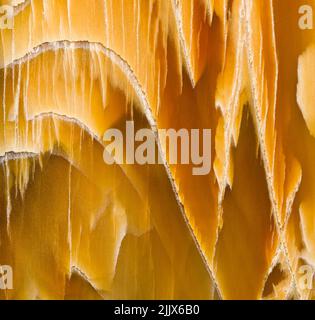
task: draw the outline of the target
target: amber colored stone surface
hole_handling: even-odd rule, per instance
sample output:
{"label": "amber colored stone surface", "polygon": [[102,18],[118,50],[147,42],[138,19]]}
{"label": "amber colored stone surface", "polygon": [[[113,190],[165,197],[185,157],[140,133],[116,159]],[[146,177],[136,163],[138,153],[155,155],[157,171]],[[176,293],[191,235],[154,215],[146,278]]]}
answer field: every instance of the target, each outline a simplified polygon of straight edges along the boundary
{"label": "amber colored stone surface", "polygon": [[[0,265],[11,265],[14,273],[14,289],[0,291],[0,299],[313,299],[315,291],[304,283],[304,270],[315,271],[315,31],[300,29],[301,6],[315,7],[315,0],[20,0],[16,1],[0,0],[0,5],[14,5],[14,28],[0,30]],[[212,165],[210,175],[193,176],[191,165],[180,164],[132,165],[107,165],[103,159],[105,131],[110,128],[123,128],[127,120],[133,120],[137,128],[162,129],[212,129]],[[156,147],[166,160],[169,152],[156,135]]]}

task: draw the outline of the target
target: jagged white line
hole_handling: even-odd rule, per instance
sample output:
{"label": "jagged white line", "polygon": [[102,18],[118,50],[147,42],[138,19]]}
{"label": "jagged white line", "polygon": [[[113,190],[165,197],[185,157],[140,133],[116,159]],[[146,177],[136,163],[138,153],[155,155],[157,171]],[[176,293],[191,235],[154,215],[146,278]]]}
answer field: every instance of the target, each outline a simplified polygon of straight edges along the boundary
{"label": "jagged white line", "polygon": [[175,18],[177,29],[178,34],[180,41],[182,52],[184,59],[184,64],[186,68],[187,72],[193,88],[194,88],[196,84],[194,78],[192,66],[190,60],[189,53],[187,49],[187,46],[183,30],[183,23],[181,15],[181,10],[179,6],[182,5],[176,1],[179,1],[177,0],[172,0],[172,5],[173,13]]}
{"label": "jagged white line", "polygon": [[27,151],[16,152],[14,151],[10,151],[6,152],[2,155],[0,155],[0,164],[2,164],[6,162],[11,161],[23,159],[35,158],[39,155],[38,154],[33,152]]}
{"label": "jagged white line", "polygon": [[78,266],[74,265],[71,268],[71,277],[73,273],[76,273],[92,287],[100,296],[104,301],[106,298],[101,292],[101,290],[97,288],[89,278]]}

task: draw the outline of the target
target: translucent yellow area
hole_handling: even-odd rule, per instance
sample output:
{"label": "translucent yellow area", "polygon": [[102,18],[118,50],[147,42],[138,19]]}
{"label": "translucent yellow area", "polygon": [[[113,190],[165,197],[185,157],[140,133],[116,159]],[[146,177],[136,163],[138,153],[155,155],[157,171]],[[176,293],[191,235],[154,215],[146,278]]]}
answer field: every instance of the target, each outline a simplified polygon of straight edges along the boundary
{"label": "translucent yellow area", "polygon": [[[301,6],[315,8],[315,0],[26,0],[13,1],[1,0],[0,5],[14,5],[14,28],[0,30],[0,265],[11,265],[14,271],[14,290],[0,291],[0,299],[277,299],[314,298],[314,290],[304,286],[301,277],[306,266],[311,272],[315,267],[315,169],[315,115],[314,110],[315,32],[300,28]],[[134,119],[136,129],[147,128],[155,133],[155,147],[165,162],[159,165],[106,165],[103,159],[105,131],[110,128],[125,130],[125,122]],[[212,159],[211,172],[205,176],[192,176],[192,165],[168,165],[168,149],[161,142],[157,129],[182,129],[212,129]]]}

